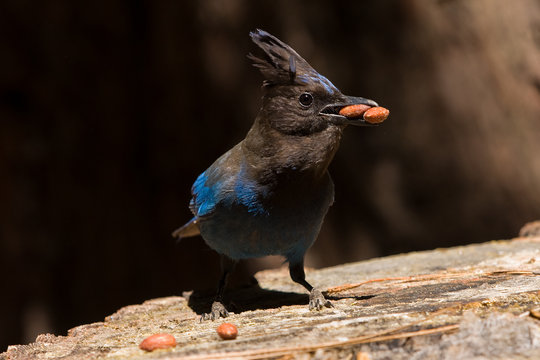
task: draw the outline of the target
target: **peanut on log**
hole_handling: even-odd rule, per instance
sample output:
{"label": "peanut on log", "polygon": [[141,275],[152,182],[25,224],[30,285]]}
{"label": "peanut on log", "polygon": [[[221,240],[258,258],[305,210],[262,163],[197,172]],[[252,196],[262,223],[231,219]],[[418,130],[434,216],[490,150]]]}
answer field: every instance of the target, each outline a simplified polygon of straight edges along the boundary
{"label": "peanut on log", "polygon": [[150,336],[146,338],[140,343],[139,348],[146,351],[152,351],[158,349],[165,349],[177,346],[176,345],[176,341],[173,336],[169,334],[162,333],[160,334],[155,334]]}
{"label": "peanut on log", "polygon": [[222,323],[216,330],[218,334],[222,339],[227,340],[231,340],[236,338],[238,334],[238,331],[235,325],[228,323]]}

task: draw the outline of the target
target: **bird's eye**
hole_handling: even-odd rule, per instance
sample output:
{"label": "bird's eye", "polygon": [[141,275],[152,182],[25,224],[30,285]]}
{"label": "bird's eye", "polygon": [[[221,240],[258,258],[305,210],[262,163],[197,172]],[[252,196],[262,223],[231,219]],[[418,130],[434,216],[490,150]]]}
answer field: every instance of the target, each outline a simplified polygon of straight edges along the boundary
{"label": "bird's eye", "polygon": [[299,101],[302,106],[307,107],[311,105],[313,101],[313,97],[310,93],[304,92],[306,93],[302,93],[299,98]]}

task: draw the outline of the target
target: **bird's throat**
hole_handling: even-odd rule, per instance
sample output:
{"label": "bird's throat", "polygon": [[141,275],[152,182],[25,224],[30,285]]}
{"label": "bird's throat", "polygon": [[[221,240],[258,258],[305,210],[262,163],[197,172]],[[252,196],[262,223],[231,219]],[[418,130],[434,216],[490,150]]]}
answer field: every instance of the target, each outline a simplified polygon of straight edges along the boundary
{"label": "bird's throat", "polygon": [[308,176],[314,178],[323,177],[339,146],[342,134],[343,127],[331,125],[324,130],[307,136],[295,136],[285,135],[274,129],[262,126],[256,121],[241,145],[249,163],[260,169],[260,171],[269,170],[280,175],[287,176],[291,178]]}

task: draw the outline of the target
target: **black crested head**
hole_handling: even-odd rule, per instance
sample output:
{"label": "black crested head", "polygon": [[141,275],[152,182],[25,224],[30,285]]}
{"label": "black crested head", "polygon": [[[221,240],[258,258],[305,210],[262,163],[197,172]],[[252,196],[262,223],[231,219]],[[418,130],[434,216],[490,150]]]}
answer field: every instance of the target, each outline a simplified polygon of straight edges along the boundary
{"label": "black crested head", "polygon": [[343,126],[347,124],[364,125],[365,121],[361,118],[349,119],[338,113],[345,106],[357,104],[364,104],[368,106],[378,106],[375,102],[367,99],[345,96],[325,77],[321,75],[291,47],[266,31],[258,29],[250,33],[252,40],[263,52],[263,56],[259,57],[249,54],[248,56],[253,62],[255,67],[259,69],[264,78],[263,87],[264,91],[263,102],[258,122],[263,122],[283,134],[305,136],[323,131],[332,125]]}
{"label": "black crested head", "polygon": [[363,104],[368,107],[377,106],[375,102],[367,99],[343,95],[327,78],[321,75],[291,47],[272,35],[262,30],[256,30],[250,33],[253,42],[264,52],[262,56],[247,55],[264,76],[262,106],[258,115],[243,144],[243,149],[250,155],[255,168],[263,172],[272,169],[278,168],[285,174],[298,172],[319,176],[324,174],[338,147],[343,128],[349,124],[360,125],[366,122],[361,118],[348,118],[340,113],[341,109],[350,105]]}
{"label": "black crested head", "polygon": [[264,78],[263,86],[264,90],[263,105],[261,112],[261,119],[279,132],[292,135],[308,135],[322,130],[328,126],[327,120],[318,115],[321,108],[341,95],[338,89],[327,79],[312,68],[310,64],[288,45],[269,33],[259,29],[250,33],[252,40],[263,52],[262,56],[258,57],[251,54],[247,56],[252,60],[255,67],[259,69]]}

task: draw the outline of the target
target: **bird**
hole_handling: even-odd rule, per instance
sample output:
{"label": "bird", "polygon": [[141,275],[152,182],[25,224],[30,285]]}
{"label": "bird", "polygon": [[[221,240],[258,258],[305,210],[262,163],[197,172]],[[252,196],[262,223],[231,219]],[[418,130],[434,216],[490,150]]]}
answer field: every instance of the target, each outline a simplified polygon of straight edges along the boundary
{"label": "bird", "polygon": [[221,156],[196,178],[191,190],[192,197],[189,206],[194,216],[190,221],[171,234],[178,239],[201,235],[207,245],[220,255],[221,274],[216,294],[209,313],[202,314],[201,320],[213,320],[230,315],[223,303],[223,296],[228,278],[238,260],[274,255],[282,255],[288,263],[291,279],[309,291],[309,310],[318,310],[334,306],[324,296],[321,290],[306,281],[304,267],[304,256],[316,239],[327,211],[334,201],[334,185],[327,169],[338,148],[344,128],[348,125],[371,125],[360,117],[350,118],[339,114],[340,110],[351,105],[379,106],[375,101],[360,97],[346,96],[324,76],[320,74],[290,46],[264,30],[257,29],[249,33],[251,38],[263,56],[256,56],[250,53],[248,57],[263,76],[261,108],[245,138]]}

